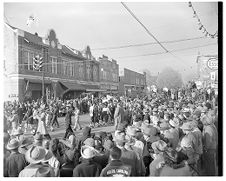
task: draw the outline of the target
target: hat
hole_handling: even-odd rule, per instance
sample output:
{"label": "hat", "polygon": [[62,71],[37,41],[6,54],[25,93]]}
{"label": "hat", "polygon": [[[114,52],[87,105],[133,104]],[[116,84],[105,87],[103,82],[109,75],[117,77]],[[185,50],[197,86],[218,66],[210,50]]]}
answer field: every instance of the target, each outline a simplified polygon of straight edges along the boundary
{"label": "hat", "polygon": [[126,134],[130,136],[136,136],[137,128],[134,126],[128,126],[126,130]]}
{"label": "hat", "polygon": [[185,113],[190,112],[189,108],[185,108],[181,111]]}
{"label": "hat", "polygon": [[203,107],[201,111],[201,113],[205,113],[209,110],[208,109],[207,107]]}
{"label": "hat", "polygon": [[199,118],[201,115],[201,111],[197,109],[198,110],[195,110],[193,114]]}
{"label": "hat", "polygon": [[181,127],[182,130],[191,131],[193,128],[193,126],[191,122],[185,122],[187,123],[183,123],[183,125]]}
{"label": "hat", "polygon": [[27,138],[23,138],[23,140],[21,142],[20,148],[21,146],[22,148],[27,146],[31,144],[32,144],[31,140]]}
{"label": "hat", "polygon": [[94,157],[95,155],[96,157],[96,152],[94,148],[89,146],[85,146],[87,145],[81,147],[81,156],[86,159],[89,159]]}
{"label": "hat", "polygon": [[73,161],[74,155],[74,151],[70,149],[69,149],[65,151],[65,154],[70,161]]}
{"label": "hat", "polygon": [[192,141],[188,138],[190,137],[184,136],[181,141],[180,146],[183,148],[192,148]]}
{"label": "hat", "polygon": [[166,150],[167,146],[167,145],[163,140],[159,140],[155,142],[153,142],[151,146],[155,153],[165,152],[164,151]]}
{"label": "hat", "polygon": [[168,130],[169,128],[169,124],[165,121],[163,122],[159,125],[161,131],[162,130],[163,131],[164,130]]}
{"label": "hat", "polygon": [[152,111],[153,112],[157,112],[158,110],[155,106]]}
{"label": "hat", "polygon": [[9,150],[12,150],[18,148],[20,145],[18,140],[14,138],[15,139],[11,139],[8,143],[6,148]]}
{"label": "hat", "polygon": [[140,121],[136,121],[138,122],[133,122],[133,124],[136,128],[140,129],[142,124],[142,122]]}
{"label": "hat", "polygon": [[43,138],[42,134],[40,134],[39,132],[37,133],[36,134],[34,137],[35,140],[43,140]]}
{"label": "hat", "polygon": [[114,145],[112,141],[110,140],[106,140],[103,145],[103,146],[106,150],[110,150]]}
{"label": "hat", "polygon": [[157,129],[155,127],[151,126],[146,126],[148,127],[144,128],[143,133],[144,134],[148,136],[155,136],[157,133]]}
{"label": "hat", "polygon": [[23,133],[22,129],[18,128],[20,129],[15,129],[17,130],[13,131],[12,135],[14,136],[18,136],[23,134]]}
{"label": "hat", "polygon": [[83,143],[88,146],[93,147],[95,146],[95,140],[92,138],[87,138]]}
{"label": "hat", "polygon": [[169,122],[170,125],[174,127],[178,127],[179,125],[179,119],[178,118],[174,118],[172,121],[172,118]]}
{"label": "hat", "polygon": [[36,175],[34,176],[39,177],[51,177],[51,168],[48,166],[43,166],[41,167],[36,171]]}
{"label": "hat", "polygon": [[33,146],[25,153],[25,157],[28,162],[31,163],[35,164],[36,163],[45,162],[49,160],[52,156],[52,153],[41,146]]}

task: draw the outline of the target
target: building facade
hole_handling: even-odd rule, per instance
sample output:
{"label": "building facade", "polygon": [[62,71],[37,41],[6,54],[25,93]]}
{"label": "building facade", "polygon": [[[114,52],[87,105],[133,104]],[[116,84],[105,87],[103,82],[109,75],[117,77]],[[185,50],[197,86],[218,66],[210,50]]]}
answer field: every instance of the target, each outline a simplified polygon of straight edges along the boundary
{"label": "building facade", "polygon": [[[4,28],[4,70],[5,92],[5,98],[8,100],[22,100],[31,98],[36,99],[42,97],[42,85],[44,85],[44,92],[47,97],[55,98],[59,97],[68,99],[77,97],[84,92],[89,92],[98,93],[100,90],[99,63],[92,55],[88,45],[83,51],[76,50],[66,45],[62,45],[59,41],[54,30],[49,30],[45,37],[40,37],[37,33],[33,34],[13,27],[5,23]],[[43,61],[43,66],[39,72],[33,68],[33,58],[37,55],[41,56]]]}
{"label": "building facade", "polygon": [[119,65],[118,65],[116,60],[109,60],[107,56],[103,55],[102,57],[99,57],[98,62],[99,60],[100,72],[99,71],[100,79],[100,88],[103,90],[105,90],[105,93],[112,94],[118,93],[119,81]]}
{"label": "building facade", "polygon": [[205,87],[210,86],[217,89],[218,87],[218,56],[216,55],[201,55],[197,57],[197,68],[198,80],[201,85],[201,87]]}
{"label": "building facade", "polygon": [[124,68],[121,72],[120,70],[119,85],[119,91],[120,95],[123,95],[131,97],[143,96],[146,92],[146,75],[145,71],[143,74]]}

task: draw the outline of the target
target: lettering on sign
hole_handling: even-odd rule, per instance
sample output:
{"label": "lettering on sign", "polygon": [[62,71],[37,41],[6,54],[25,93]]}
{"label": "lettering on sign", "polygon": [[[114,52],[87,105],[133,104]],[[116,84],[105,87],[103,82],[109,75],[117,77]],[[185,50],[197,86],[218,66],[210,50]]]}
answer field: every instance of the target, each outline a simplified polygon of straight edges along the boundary
{"label": "lettering on sign", "polygon": [[207,65],[210,69],[214,70],[217,70],[218,68],[218,62],[217,58],[211,58],[207,61]]}

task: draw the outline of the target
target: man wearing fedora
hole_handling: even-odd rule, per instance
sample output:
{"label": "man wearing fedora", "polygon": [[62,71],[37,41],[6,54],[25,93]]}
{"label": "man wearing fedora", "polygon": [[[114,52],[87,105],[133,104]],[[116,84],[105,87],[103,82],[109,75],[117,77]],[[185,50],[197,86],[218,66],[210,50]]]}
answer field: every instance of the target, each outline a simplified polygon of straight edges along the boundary
{"label": "man wearing fedora", "polygon": [[71,104],[67,104],[66,109],[65,125],[66,130],[65,132],[64,139],[68,138],[72,133],[74,135],[73,131],[71,127],[72,121],[73,109]]}
{"label": "man wearing fedora", "polygon": [[41,146],[37,146],[33,145],[25,154],[25,157],[29,165],[27,166],[20,172],[19,177],[43,177],[45,176],[54,177],[55,175],[53,168],[49,165],[47,163],[51,158],[53,156],[52,153]]}
{"label": "man wearing fedora", "polygon": [[19,153],[18,149],[20,145],[19,141],[16,139],[12,139],[8,142],[7,147],[7,149],[11,152],[8,158],[6,158],[6,164],[5,166],[7,171],[6,174],[7,177],[18,177],[19,173],[27,166],[27,162],[24,154]]}
{"label": "man wearing fedora", "polygon": [[73,177],[98,177],[100,174],[102,169],[100,165],[95,162],[94,161],[93,159],[96,155],[96,151],[93,147],[87,146],[86,145],[81,147],[81,156],[82,160],[80,164],[75,167],[73,171]]}

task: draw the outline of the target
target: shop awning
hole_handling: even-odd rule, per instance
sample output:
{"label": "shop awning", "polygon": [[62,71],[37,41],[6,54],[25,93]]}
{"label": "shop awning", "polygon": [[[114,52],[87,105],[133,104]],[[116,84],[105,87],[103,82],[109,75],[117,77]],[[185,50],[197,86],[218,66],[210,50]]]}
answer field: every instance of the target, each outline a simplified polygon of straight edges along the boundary
{"label": "shop awning", "polygon": [[84,85],[84,87],[85,87],[87,92],[102,92],[107,90],[99,89],[101,88],[97,85]]}
{"label": "shop awning", "polygon": [[63,82],[61,81],[62,84],[70,90],[84,90],[85,92],[86,88],[84,86],[75,82]]}
{"label": "shop awning", "polygon": [[[25,81],[29,81],[29,83],[38,83],[42,84],[42,80],[38,79],[24,79]],[[44,78],[44,82],[45,84],[49,84],[52,82],[49,80],[45,80]]]}

